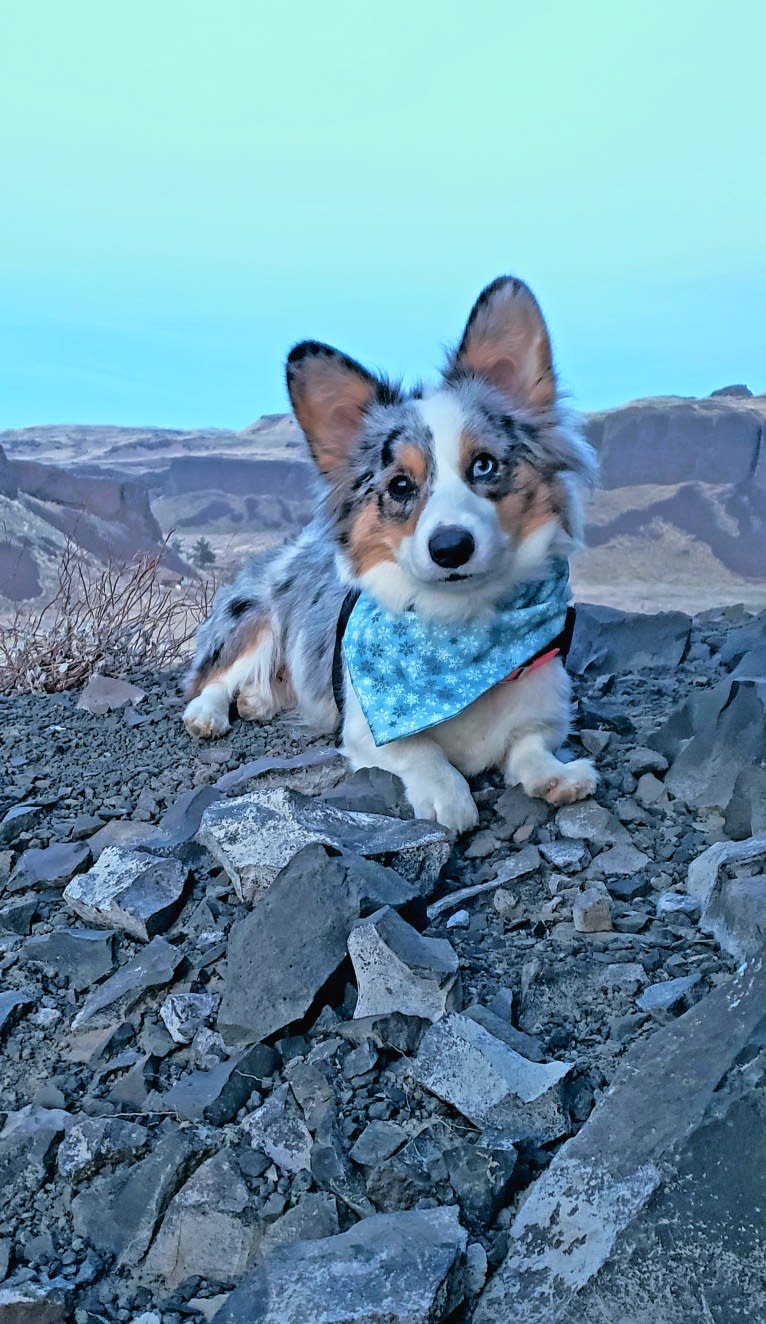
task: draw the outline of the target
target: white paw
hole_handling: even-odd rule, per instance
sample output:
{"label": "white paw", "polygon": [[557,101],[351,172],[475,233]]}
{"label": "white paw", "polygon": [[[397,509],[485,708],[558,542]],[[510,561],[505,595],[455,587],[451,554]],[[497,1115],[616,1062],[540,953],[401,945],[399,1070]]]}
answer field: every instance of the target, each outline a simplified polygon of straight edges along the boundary
{"label": "white paw", "polygon": [[224,735],[230,728],[228,711],[220,702],[214,703],[203,693],[191,700],[184,711],[183,718],[187,731],[192,735],[199,738],[214,738]]}
{"label": "white paw", "polygon": [[257,692],[249,692],[242,691],[236,701],[238,714],[242,719],[252,721],[266,721],[272,718],[280,708],[271,698],[267,699]]}
{"label": "white paw", "polygon": [[550,770],[541,778],[533,778],[523,783],[524,791],[533,798],[541,798],[554,805],[562,805],[592,796],[597,784],[598,775],[591,762],[586,759],[580,759],[566,764],[558,764],[555,770]]}
{"label": "white paw", "polygon": [[445,827],[457,833],[463,833],[475,827],[479,820],[479,812],[466,781],[455,769],[451,776],[447,774],[426,782],[406,782],[407,795],[416,817],[436,821]]}

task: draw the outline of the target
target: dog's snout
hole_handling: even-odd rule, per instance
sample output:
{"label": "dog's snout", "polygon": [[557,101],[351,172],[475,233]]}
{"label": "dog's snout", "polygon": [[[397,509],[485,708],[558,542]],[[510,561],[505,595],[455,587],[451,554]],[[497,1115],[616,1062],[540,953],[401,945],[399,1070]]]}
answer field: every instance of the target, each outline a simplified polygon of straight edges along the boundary
{"label": "dog's snout", "polygon": [[454,525],[438,527],[429,539],[428,548],[432,560],[440,567],[453,569],[463,565],[471,558],[475,548],[475,539],[466,528]]}

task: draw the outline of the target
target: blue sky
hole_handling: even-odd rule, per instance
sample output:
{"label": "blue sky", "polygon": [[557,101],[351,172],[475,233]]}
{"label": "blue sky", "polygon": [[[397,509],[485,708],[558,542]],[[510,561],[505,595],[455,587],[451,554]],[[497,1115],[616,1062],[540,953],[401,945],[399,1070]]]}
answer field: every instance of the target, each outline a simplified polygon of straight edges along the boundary
{"label": "blue sky", "polygon": [[59,421],[244,426],[260,414],[286,408],[281,366],[290,343],[308,336],[333,342],[370,365],[412,378],[429,374],[460,331],[475,294],[498,273],[511,270],[532,284],[548,316],[563,382],[577,404],[592,409],[650,393],[702,394],[733,380],[766,392],[766,102],[763,94],[766,6],[754,1],[620,4],[570,0],[374,3],[243,0],[4,0],[0,19],[0,427]]}

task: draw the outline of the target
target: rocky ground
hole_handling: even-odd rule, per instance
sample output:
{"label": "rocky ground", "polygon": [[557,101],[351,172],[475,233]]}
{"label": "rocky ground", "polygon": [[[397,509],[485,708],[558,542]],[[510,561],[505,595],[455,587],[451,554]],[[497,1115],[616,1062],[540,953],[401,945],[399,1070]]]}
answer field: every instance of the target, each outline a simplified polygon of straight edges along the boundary
{"label": "rocky ground", "polygon": [[766,986],[762,947],[766,930],[766,619],[735,609],[699,616],[638,617],[581,609],[571,663],[578,688],[572,754],[591,753],[602,775],[595,800],[556,811],[489,777],[476,784],[481,826],[455,843],[440,828],[410,819],[395,780],[379,773],[347,776],[332,751],[285,723],[234,726],[226,741],[202,747],[183,732],[176,676],[130,676],[134,689],[96,679],[84,694],[0,700],[0,1190],[0,1323],[303,1324],[528,1321],[739,1324],[764,1317]]}

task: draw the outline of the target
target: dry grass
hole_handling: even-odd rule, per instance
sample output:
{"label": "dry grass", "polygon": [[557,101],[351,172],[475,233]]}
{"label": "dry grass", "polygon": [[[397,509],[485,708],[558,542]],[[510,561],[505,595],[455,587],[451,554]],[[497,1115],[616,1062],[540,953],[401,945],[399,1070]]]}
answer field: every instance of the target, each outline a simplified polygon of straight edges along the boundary
{"label": "dry grass", "polygon": [[9,622],[0,624],[0,694],[60,692],[82,685],[94,673],[103,671],[118,676],[140,668],[163,669],[184,659],[199,622],[209,613],[214,589],[213,581],[203,580],[181,585],[164,582],[160,575],[162,552],[143,556],[128,564],[95,568],[83,561],[72,544],[67,545],[62,556],[55,594],[41,608],[19,609]]}

